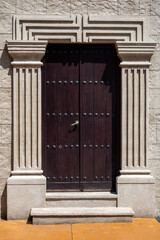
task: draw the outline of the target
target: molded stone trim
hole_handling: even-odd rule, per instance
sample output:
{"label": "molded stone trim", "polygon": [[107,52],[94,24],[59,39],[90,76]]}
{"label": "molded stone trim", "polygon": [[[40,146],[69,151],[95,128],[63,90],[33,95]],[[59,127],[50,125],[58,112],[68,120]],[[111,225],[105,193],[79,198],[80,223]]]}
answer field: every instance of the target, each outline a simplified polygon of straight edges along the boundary
{"label": "molded stone trim", "polygon": [[142,65],[149,66],[150,64],[150,59],[153,54],[155,49],[156,43],[152,42],[116,42],[117,51],[118,55],[121,60],[122,61],[121,66],[125,64],[129,65],[130,64],[132,66],[136,64],[138,65]]}
{"label": "molded stone trim", "polygon": [[148,23],[146,19],[141,17],[136,16],[136,18],[131,16],[125,17],[126,16],[115,17],[111,16],[81,15],[61,16],[46,15],[16,15],[13,19],[13,40],[26,40],[33,41],[46,40],[53,43],[59,42],[63,43],[70,42],[75,42],[79,43],[84,42],[93,42],[97,43],[99,42],[103,43],[110,42],[112,43],[118,41],[141,42],[150,40],[148,34]]}
{"label": "molded stone trim", "polygon": [[17,60],[18,61],[22,62],[20,63],[21,65],[23,61],[24,62],[28,61],[32,63],[32,64],[37,63],[33,61],[37,61],[41,63],[40,61],[44,55],[46,49],[47,41],[27,41],[8,41],[7,44],[8,51],[12,58],[14,59],[14,64]]}

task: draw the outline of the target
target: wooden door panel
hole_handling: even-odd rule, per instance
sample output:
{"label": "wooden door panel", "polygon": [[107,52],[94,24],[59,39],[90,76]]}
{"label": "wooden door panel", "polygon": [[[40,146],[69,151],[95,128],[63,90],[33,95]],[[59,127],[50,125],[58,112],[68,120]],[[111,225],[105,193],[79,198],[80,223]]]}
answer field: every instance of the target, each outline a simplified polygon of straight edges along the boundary
{"label": "wooden door panel", "polygon": [[[65,189],[88,190],[92,189],[96,190],[112,190],[119,167],[119,157],[120,153],[119,148],[119,130],[120,126],[119,121],[120,108],[119,105],[120,95],[119,93],[120,85],[119,81],[120,77],[118,65],[119,61],[115,53],[114,46],[110,45],[48,45],[48,52],[44,58],[43,75],[43,160],[43,165],[45,173],[47,177],[47,185],[48,189]],[[79,125],[73,126],[70,125],[79,120]]]}
{"label": "wooden door panel", "polygon": [[106,173],[107,163],[108,159],[106,153],[109,150],[105,147],[107,146],[106,135],[107,134],[106,129],[107,125],[106,112],[106,103],[107,99],[106,84],[107,78],[106,74],[107,68],[108,67],[106,63],[106,54],[105,49],[99,48],[101,49],[94,49],[94,114],[94,139],[95,143],[94,160],[94,176],[97,182],[105,182],[107,178]]}
{"label": "wooden door panel", "polygon": [[[54,67],[52,63],[49,64],[47,64],[46,67],[47,77],[44,86],[45,87],[47,96],[46,101],[46,110],[45,114],[46,130],[46,142],[45,147],[46,151],[46,155],[48,162],[47,166],[46,164],[46,169],[48,173],[48,177],[51,178],[56,175],[57,169],[57,163],[55,160],[57,156],[56,148],[55,150],[52,145],[56,145],[56,137],[57,121],[55,117],[54,118],[53,113],[56,113],[57,109],[56,108],[56,89],[54,84],[53,86],[53,81],[55,81],[56,71],[55,65]],[[52,168],[49,167],[52,166]],[[52,105],[51,103],[52,100]]]}
{"label": "wooden door panel", "polygon": [[79,141],[79,125],[75,126],[71,126],[71,124],[73,124],[77,121],[79,121],[79,49],[75,48],[76,49],[70,49],[69,64],[69,77],[70,81],[68,85],[68,113],[70,113],[69,122],[69,131],[71,135],[72,133],[72,138],[68,139],[69,146],[70,146],[68,154],[69,154],[69,158],[70,164],[73,165],[69,167],[70,169],[70,176],[73,177],[72,181],[79,183],[79,173],[80,169],[79,162],[79,148],[80,150]]}
{"label": "wooden door panel", "polygon": [[121,85],[120,76],[120,68],[118,67],[119,63],[119,58],[118,60],[117,55],[115,49],[113,50],[112,59],[112,83],[112,100],[111,98],[112,104],[112,119],[109,120],[112,121],[112,165],[112,186],[115,190],[115,181],[116,183],[115,177],[119,174],[120,164],[120,154],[121,156],[120,149],[120,117],[121,113],[120,108],[121,99],[120,92]]}
{"label": "wooden door panel", "polygon": [[[81,188],[97,188],[101,189],[106,188],[111,188],[112,180],[112,167],[111,163],[112,159],[112,121],[110,121],[112,114],[112,101],[110,101],[111,96],[112,98],[111,88],[108,82],[111,81],[111,74],[110,76],[111,69],[108,70],[107,61],[107,50],[99,46],[98,48],[90,46],[88,50],[81,51],[81,63],[80,67],[81,69],[80,78],[82,88],[81,93],[81,107],[82,115],[86,112],[86,118],[82,118],[81,126],[82,140],[82,155],[81,159],[82,173],[82,181]],[[86,143],[87,143],[84,150],[84,139]],[[109,110],[110,114],[110,117],[107,116]],[[89,117],[89,114],[92,114],[92,117]]]}
{"label": "wooden door panel", "polygon": [[46,82],[50,81],[46,88],[46,109],[49,113],[48,119],[45,119],[45,143],[49,146],[46,151],[45,158],[46,156],[46,170],[48,179],[47,183],[49,189],[53,189],[78,188],[79,186],[79,127],[75,128],[70,125],[78,119],[79,115],[79,88],[77,82],[79,83],[79,64],[76,58],[71,57],[72,52],[67,48],[62,49],[61,47],[57,47],[57,48],[49,50],[50,54],[46,56],[46,69],[45,67],[46,75],[45,80]]}
{"label": "wooden door panel", "polygon": [[113,54],[113,49],[112,47],[110,51],[107,50],[106,53],[107,62],[108,64],[106,74],[106,93],[107,97],[106,99],[106,103],[107,113],[110,115],[105,119],[107,120],[106,129],[107,135],[106,133],[107,149],[107,157],[108,161],[107,162],[106,173],[108,177],[109,182],[112,184],[112,149],[113,151],[112,144],[112,134],[114,126],[112,125],[113,115],[113,104],[112,100],[113,88],[114,87],[113,82],[113,67],[114,63]]}
{"label": "wooden door panel", "polygon": [[[58,154],[57,163],[58,161],[57,178],[58,176],[57,182],[64,182],[65,177],[68,183],[69,178],[68,180],[67,178],[71,176],[69,176],[69,168],[70,164],[68,163],[68,159],[69,155],[68,150],[69,148],[64,146],[69,144],[66,142],[68,138],[68,134],[69,120],[68,116],[64,116],[64,112],[68,114],[67,108],[68,102],[68,93],[67,95],[69,76],[68,71],[68,67],[67,58],[69,54],[65,53],[65,50],[57,49],[57,60],[56,64],[57,68],[57,74],[56,78],[57,88],[57,106],[58,110],[57,113],[58,117],[57,142],[57,150]],[[72,135],[70,135],[69,138],[72,138]],[[66,80],[67,84],[64,84]]]}
{"label": "wooden door panel", "polygon": [[81,119],[80,123],[81,131],[81,138],[80,136],[81,142],[81,182],[92,181],[93,177],[93,114],[92,116],[93,110],[93,86],[92,82],[93,80],[93,54],[92,49],[85,48],[83,49],[82,47],[81,52],[80,74],[80,107]]}

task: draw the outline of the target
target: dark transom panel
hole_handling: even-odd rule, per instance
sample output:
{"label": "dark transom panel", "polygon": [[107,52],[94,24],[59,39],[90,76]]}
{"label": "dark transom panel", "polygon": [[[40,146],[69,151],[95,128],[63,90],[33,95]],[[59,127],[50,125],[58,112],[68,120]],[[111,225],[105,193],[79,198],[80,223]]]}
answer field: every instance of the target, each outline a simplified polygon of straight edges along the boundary
{"label": "dark transom panel", "polygon": [[43,101],[43,167],[45,175],[47,178],[47,185],[48,189],[67,190],[103,190],[101,189],[110,190],[114,188],[115,178],[118,172],[119,166],[119,147],[120,143],[119,138],[119,130],[120,96],[119,92],[120,81],[119,60],[117,56],[113,45],[54,45],[50,44],[43,60],[43,87],[42,91]]}

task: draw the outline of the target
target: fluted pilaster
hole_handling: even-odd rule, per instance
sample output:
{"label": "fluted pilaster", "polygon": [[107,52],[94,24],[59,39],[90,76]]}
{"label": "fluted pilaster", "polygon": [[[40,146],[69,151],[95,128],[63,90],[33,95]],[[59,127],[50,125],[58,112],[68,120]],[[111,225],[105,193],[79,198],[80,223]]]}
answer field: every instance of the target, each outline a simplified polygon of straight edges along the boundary
{"label": "fluted pilaster", "polygon": [[121,173],[124,173],[129,170],[128,174],[129,173],[134,173],[137,171],[142,173],[151,173],[147,168],[147,149],[148,145],[147,142],[148,120],[148,86],[149,74],[150,58],[153,53],[155,47],[155,43],[117,43],[117,48],[118,54],[121,60],[122,61],[120,65],[121,69]]}
{"label": "fluted pilaster", "polygon": [[40,61],[44,54],[46,46],[46,42],[20,42],[14,41],[8,43],[8,50],[13,59],[12,66],[13,64],[13,169],[12,174],[42,174],[41,166],[42,162],[41,143],[41,70],[42,62]]}
{"label": "fluted pilaster", "polygon": [[122,132],[121,136],[122,146],[122,168],[139,168],[139,167],[143,168],[147,166],[147,125],[147,99],[146,97],[147,93],[147,89],[148,69],[144,68],[128,68],[124,67],[122,70],[122,93],[121,91],[122,97]]}

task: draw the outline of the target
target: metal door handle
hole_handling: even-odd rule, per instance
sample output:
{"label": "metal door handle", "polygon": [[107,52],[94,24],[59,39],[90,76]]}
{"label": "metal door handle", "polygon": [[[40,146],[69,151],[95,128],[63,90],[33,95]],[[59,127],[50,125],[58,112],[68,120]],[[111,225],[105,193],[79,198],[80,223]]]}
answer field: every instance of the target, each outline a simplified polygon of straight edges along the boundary
{"label": "metal door handle", "polygon": [[72,126],[79,125],[79,121],[77,119],[74,124],[73,122],[71,125]]}

